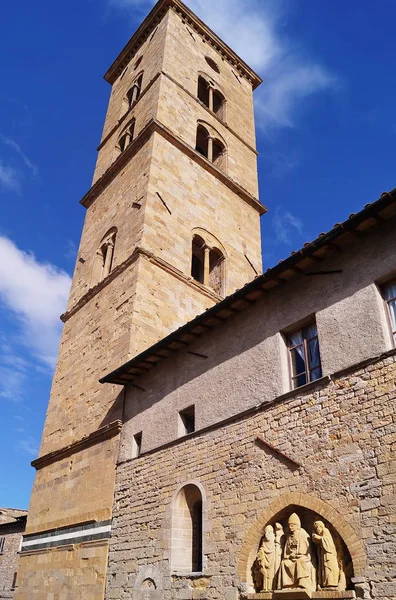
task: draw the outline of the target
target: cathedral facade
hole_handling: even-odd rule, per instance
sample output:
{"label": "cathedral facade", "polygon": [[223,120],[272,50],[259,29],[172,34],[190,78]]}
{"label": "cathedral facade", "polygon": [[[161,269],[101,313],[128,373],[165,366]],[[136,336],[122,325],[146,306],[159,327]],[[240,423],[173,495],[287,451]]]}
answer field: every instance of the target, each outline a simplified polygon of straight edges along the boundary
{"label": "cathedral facade", "polygon": [[261,275],[259,219],[267,211],[258,198],[253,92],[262,80],[179,0],[160,0],[104,75],[112,89],[92,186],[82,200],[86,215],[63,332],[39,456],[33,463],[37,471],[20,559],[16,600],[187,600],[396,598],[394,561],[396,468],[395,458],[396,266],[395,234],[396,192],[390,192]]}

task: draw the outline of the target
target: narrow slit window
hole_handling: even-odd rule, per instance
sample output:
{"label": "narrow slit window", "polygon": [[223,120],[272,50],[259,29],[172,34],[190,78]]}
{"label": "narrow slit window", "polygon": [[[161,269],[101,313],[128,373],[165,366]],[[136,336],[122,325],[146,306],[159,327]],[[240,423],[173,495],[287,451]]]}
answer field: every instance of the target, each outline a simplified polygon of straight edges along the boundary
{"label": "narrow slit window", "polygon": [[395,279],[383,286],[383,296],[387,306],[389,321],[394,345],[396,346],[396,279]]}
{"label": "narrow slit window", "polygon": [[179,412],[179,436],[181,437],[189,434],[195,432],[195,407],[191,406]]}
{"label": "narrow slit window", "polygon": [[142,432],[139,432],[133,436],[132,451],[132,458],[136,458],[140,457],[142,449]]}
{"label": "narrow slit window", "polygon": [[292,373],[292,383],[294,389],[318,379],[322,376],[322,372],[318,336],[316,324],[312,324],[288,336],[287,344],[289,349],[291,361]]}
{"label": "narrow slit window", "polygon": [[0,554],[2,554],[4,553],[5,541],[5,536],[1,536],[3,537],[0,537]]}

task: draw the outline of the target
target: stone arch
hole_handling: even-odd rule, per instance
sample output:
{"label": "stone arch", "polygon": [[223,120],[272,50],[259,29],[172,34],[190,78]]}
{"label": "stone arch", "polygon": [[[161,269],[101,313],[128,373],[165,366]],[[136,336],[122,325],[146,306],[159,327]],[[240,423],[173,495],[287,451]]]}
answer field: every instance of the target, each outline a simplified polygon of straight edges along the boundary
{"label": "stone arch", "polygon": [[128,123],[122,130],[118,138],[117,144],[116,146],[117,154],[119,154],[125,150],[134,139],[136,121],[134,117]]}
{"label": "stone arch", "polygon": [[206,73],[202,71],[198,71],[198,90],[197,95],[199,100],[222,121],[226,123],[226,106],[227,102],[225,93],[214,79]]}
{"label": "stone arch", "polygon": [[201,228],[196,228],[192,230],[192,246],[191,269],[191,277],[202,284],[211,287],[219,296],[224,295],[226,275],[226,259],[227,255],[224,247],[218,239],[212,234],[206,230]]}
{"label": "stone arch", "polygon": [[113,267],[114,251],[117,233],[117,228],[112,226],[102,238],[97,249],[93,269],[93,285],[96,285],[100,281],[109,275]]}
{"label": "stone arch", "polygon": [[[179,485],[176,490],[172,498],[171,507],[171,559],[170,563],[172,571],[185,573],[202,572],[204,568],[204,557],[205,553],[204,542],[204,536],[206,517],[206,493],[201,483],[195,480],[191,480]],[[195,510],[200,502],[199,515]],[[199,531],[194,530],[198,525]]]}
{"label": "stone arch", "polygon": [[363,577],[366,564],[366,554],[363,544],[353,528],[344,518],[344,517],[329,504],[317,498],[307,494],[293,492],[280,497],[270,504],[260,515],[253,524],[248,532],[242,545],[238,562],[238,574],[242,583],[247,585],[251,590],[253,583],[251,569],[259,545],[263,535],[263,531],[268,522],[281,512],[289,507],[300,507],[308,509],[329,522],[335,531],[339,535],[346,547],[351,558],[353,573],[353,577]]}

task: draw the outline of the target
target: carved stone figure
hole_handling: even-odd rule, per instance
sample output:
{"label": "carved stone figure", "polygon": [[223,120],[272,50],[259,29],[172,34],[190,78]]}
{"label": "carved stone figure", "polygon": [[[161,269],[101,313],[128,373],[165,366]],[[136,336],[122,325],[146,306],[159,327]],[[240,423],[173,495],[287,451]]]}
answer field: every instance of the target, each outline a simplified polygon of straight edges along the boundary
{"label": "carved stone figure", "polygon": [[312,540],[318,547],[318,556],[319,560],[318,571],[318,585],[322,588],[337,588],[340,580],[340,570],[338,562],[337,551],[331,534],[322,521],[318,520],[314,524],[314,531],[312,535]]}
{"label": "carved stone figure", "polygon": [[281,562],[284,543],[284,531],[283,526],[279,523],[275,523],[275,570],[274,589],[279,589],[279,570]]}
{"label": "carved stone figure", "polygon": [[310,538],[307,532],[301,528],[301,521],[297,514],[293,513],[289,518],[288,523],[288,531],[282,559],[280,567],[280,589],[301,588],[311,591],[316,591],[316,574],[312,561],[310,545]]}
{"label": "carved stone figure", "polygon": [[274,528],[270,525],[266,525],[264,532],[264,537],[257,556],[257,560],[262,577],[262,591],[269,591],[273,589],[273,585],[275,573],[275,562],[276,558],[275,539]]}

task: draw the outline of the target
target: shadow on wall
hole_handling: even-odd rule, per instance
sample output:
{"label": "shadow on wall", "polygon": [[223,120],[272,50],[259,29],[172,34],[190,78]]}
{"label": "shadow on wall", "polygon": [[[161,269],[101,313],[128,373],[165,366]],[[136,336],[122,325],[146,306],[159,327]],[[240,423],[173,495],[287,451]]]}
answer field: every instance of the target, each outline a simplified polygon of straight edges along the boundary
{"label": "shadow on wall", "polygon": [[[236,357],[240,357],[257,347],[265,340],[274,336],[305,318],[347,299],[375,282],[379,277],[386,276],[394,269],[395,259],[388,250],[393,247],[392,239],[394,224],[388,223],[360,243],[356,243],[343,252],[335,251],[326,259],[313,268],[314,271],[342,269],[341,273],[323,276],[300,276],[290,282],[286,282],[261,297],[252,306],[223,324],[216,327],[214,334],[209,332],[185,351],[179,351],[161,363],[137,382],[146,391],[133,393],[133,402],[127,401],[126,420],[130,420],[176,390],[182,391],[183,386],[224,365]],[[228,385],[225,376],[230,375],[235,381],[243,377],[245,389],[249,389],[249,380],[257,374],[257,363],[261,355],[253,352],[245,362],[234,361],[226,374],[222,369],[215,376],[224,378],[222,385]],[[201,354],[204,358],[190,354],[191,351]],[[370,328],[370,320],[361,325]],[[260,369],[265,371],[266,364],[261,364]],[[117,413],[117,407],[108,414]],[[360,336],[361,331],[355,335]]]}

